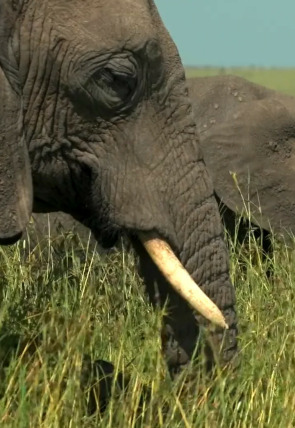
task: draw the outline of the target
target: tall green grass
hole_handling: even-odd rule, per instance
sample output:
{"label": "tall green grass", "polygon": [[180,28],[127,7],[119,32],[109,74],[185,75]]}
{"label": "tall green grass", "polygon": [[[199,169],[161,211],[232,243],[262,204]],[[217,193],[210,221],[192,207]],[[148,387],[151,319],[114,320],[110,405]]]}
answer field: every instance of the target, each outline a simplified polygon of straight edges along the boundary
{"label": "tall green grass", "polygon": [[255,83],[295,96],[295,69],[276,69],[242,68],[207,68],[187,68],[186,75],[188,78],[193,77],[212,76],[226,74],[233,74],[247,79]]}
{"label": "tall green grass", "polygon": [[[275,244],[273,257],[263,258],[259,244],[250,236],[247,245],[242,247],[232,239],[229,243],[231,255],[231,274],[236,287],[240,332],[241,367],[235,373],[225,372],[210,379],[203,373],[201,361],[188,368],[176,383],[171,381],[161,355],[159,331],[162,313],[152,308],[145,297],[142,284],[136,273],[133,255],[124,251],[101,255],[81,243],[76,235],[68,234],[53,242],[49,239],[32,249],[22,243],[10,248],[0,248],[1,265],[0,278],[1,303],[0,328],[0,428],[55,427],[176,427],[259,427],[290,428],[295,425],[295,386],[294,382],[295,356],[295,313],[294,254],[284,245]],[[82,360],[85,353],[94,359],[103,359],[114,363],[116,373],[123,372],[130,381],[124,392],[114,387],[111,401],[103,414],[96,412],[90,416],[87,412],[87,398],[90,384],[87,380],[87,366],[83,368],[85,380],[82,390],[80,385]],[[266,272],[270,267],[273,271],[272,278],[267,278]]]}

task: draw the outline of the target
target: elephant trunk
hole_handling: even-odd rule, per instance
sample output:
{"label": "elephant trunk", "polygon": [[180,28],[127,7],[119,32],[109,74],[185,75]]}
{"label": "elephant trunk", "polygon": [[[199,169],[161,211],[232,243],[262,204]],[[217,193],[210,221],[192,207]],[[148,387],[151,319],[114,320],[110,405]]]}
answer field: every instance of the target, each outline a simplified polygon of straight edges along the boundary
{"label": "elephant trunk", "polygon": [[[181,265],[194,281],[194,288],[193,295],[199,295],[196,283],[222,313],[222,321],[217,327],[206,329],[207,340],[208,367],[217,359],[222,364],[226,364],[232,360],[237,350],[237,322],[235,308],[235,298],[234,289],[229,276],[229,265],[228,252],[224,239],[224,234],[216,200],[213,193],[213,187],[201,157],[196,161],[196,147],[187,141],[185,153],[189,160],[184,159],[180,178],[176,169],[173,182],[166,194],[167,208],[172,224],[171,233],[161,233],[161,238],[170,244],[175,255],[179,260]],[[174,288],[169,284],[174,268],[164,267],[155,258],[154,250],[149,249],[150,236],[144,235],[137,230],[136,236],[132,238],[133,244],[139,256],[139,270],[144,279],[149,296],[155,305],[167,305],[167,313],[162,334],[163,351],[167,360],[170,371],[173,375],[189,362],[194,354],[196,346],[199,342],[200,327],[207,324],[203,314],[208,319],[208,315],[200,310],[199,301],[197,307],[184,297],[191,292],[186,290],[179,292],[179,282],[174,284]],[[180,283],[183,283],[183,270],[179,275]],[[223,329],[227,323],[228,329]],[[169,258],[171,253],[167,250]]]}
{"label": "elephant trunk", "polygon": [[[202,160],[200,158],[197,164],[185,174],[185,191],[183,182],[174,186],[175,202],[170,208],[175,222],[174,226],[178,240],[178,256],[181,262],[193,279],[222,312],[228,327],[227,331],[218,327],[214,329],[208,329],[208,338],[210,354],[222,363],[227,363],[233,358],[237,349],[237,324],[235,308],[235,296],[234,289],[229,276],[229,262],[228,251],[224,238],[224,232],[217,204],[213,194],[213,187]],[[205,319],[199,314],[195,314],[199,325],[206,324]],[[182,330],[181,335],[186,333]]]}

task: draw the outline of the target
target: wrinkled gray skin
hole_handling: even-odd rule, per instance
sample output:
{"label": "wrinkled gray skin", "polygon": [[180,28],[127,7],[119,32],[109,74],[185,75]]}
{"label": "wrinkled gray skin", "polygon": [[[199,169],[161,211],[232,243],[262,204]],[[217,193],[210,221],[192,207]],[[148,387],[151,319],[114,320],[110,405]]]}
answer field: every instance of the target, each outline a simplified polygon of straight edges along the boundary
{"label": "wrinkled gray skin", "polygon": [[[266,231],[274,231],[286,240],[290,238],[290,232],[295,235],[295,98],[269,89],[235,76],[217,76],[201,78],[189,79],[188,84],[205,162],[213,179],[214,188],[221,205],[224,219],[229,230],[233,233],[235,212],[247,217],[246,211],[251,212],[251,221]],[[238,185],[234,181],[234,176]]]}
{"label": "wrinkled gray skin", "polygon": [[[198,330],[195,316],[186,303],[172,291],[150,259],[136,237],[138,231],[155,231],[168,241],[190,274],[221,309],[230,328],[225,334],[220,328],[213,331],[209,340],[221,363],[228,363],[236,352],[236,340],[237,330],[233,288],[229,276],[228,254],[223,239],[223,230],[212,186],[201,156],[182,66],[176,48],[164,27],[152,0],[13,0],[1,0],[0,7],[0,211],[0,241],[7,244],[17,240],[24,229],[33,210],[37,212],[63,211],[90,228],[97,240],[105,246],[112,246],[121,230],[129,234],[140,257],[140,271],[145,279],[149,296],[155,301],[155,282],[158,282],[161,304],[169,297],[169,323],[173,330],[165,338],[170,368],[176,370],[189,360],[196,345]],[[204,320],[198,315],[198,322],[204,325]]]}

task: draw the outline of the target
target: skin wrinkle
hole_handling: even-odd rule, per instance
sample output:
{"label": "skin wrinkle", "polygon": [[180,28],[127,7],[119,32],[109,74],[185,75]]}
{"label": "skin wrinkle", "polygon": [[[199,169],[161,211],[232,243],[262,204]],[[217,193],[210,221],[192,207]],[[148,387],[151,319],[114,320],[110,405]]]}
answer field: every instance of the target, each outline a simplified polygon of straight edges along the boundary
{"label": "skin wrinkle", "polygon": [[193,162],[191,162],[190,165],[183,165],[183,171],[181,175],[178,179],[177,184],[178,184],[179,192],[176,196],[179,197],[184,196],[189,189],[181,185],[188,181],[190,176],[192,172],[192,166],[195,166]]}
{"label": "skin wrinkle", "polygon": [[[100,53],[114,53],[125,49],[134,52],[138,46],[144,46],[146,42],[154,32],[147,7],[143,7],[141,3],[126,0],[124,3],[124,15],[120,6],[116,0],[109,0],[107,6],[112,12],[111,16],[108,12],[108,20],[105,19],[103,11],[104,5],[102,4],[96,6],[91,1],[91,10],[101,7],[101,13],[93,13],[94,18],[94,22],[90,21],[84,21],[83,27],[75,25],[78,22],[83,24],[83,12],[79,13],[79,8],[75,9],[76,16],[69,16],[68,9],[63,7],[59,1],[52,2],[54,9],[59,8],[58,16],[61,22],[67,22],[68,26],[75,28],[76,39],[84,41],[84,45],[87,44],[87,40],[92,41],[97,28],[99,28],[102,34],[108,34],[108,40],[99,39]],[[132,18],[134,13],[138,13],[141,19],[139,24]],[[112,33],[109,32],[109,28],[112,28]],[[132,19],[132,25],[128,22]],[[109,22],[110,18],[113,22]],[[136,40],[136,45],[133,41]],[[90,46],[94,43],[89,43]]]}
{"label": "skin wrinkle", "polygon": [[[183,249],[183,258],[187,254],[189,258],[185,258],[185,262],[187,263],[190,257],[197,257],[201,254],[199,251],[205,251],[206,247],[210,247],[210,243],[213,243],[214,240],[222,238],[222,230],[220,227],[220,231],[214,230],[210,225],[213,223],[212,218],[212,208],[216,209],[211,203],[211,211],[207,206],[204,211],[204,206],[198,209],[198,222],[193,231],[188,230],[188,224],[196,224],[191,220],[192,214],[190,214],[187,221],[183,227],[184,230],[180,233],[185,234],[188,238]],[[191,244],[191,240],[194,236],[193,232],[199,233],[202,238],[198,242],[199,247],[197,252],[194,251]],[[203,215],[203,220],[201,217],[202,211],[207,214]],[[193,250],[190,255],[189,250]],[[208,223],[210,228],[208,230]],[[197,231],[195,230],[197,226]],[[205,224],[207,227],[204,227]]]}
{"label": "skin wrinkle", "polygon": [[[198,282],[209,297],[223,310],[223,305],[224,301],[222,296],[225,296],[226,288],[222,291],[221,288],[221,281],[220,274],[225,273],[227,269],[223,268],[219,273],[218,279],[215,281],[210,277],[212,273],[210,269],[208,270],[209,265],[208,260],[210,260],[210,263],[215,264],[214,269],[220,268],[225,265],[225,260],[216,258],[215,255],[221,241],[213,241],[210,247],[202,248],[198,256],[197,261],[202,267],[198,267],[194,272],[192,276],[198,278]],[[225,282],[229,284],[229,280],[228,275]],[[220,291],[220,295],[216,294],[219,289]],[[188,267],[191,268],[192,267],[188,263]],[[192,261],[196,261],[192,259]]]}
{"label": "skin wrinkle", "polygon": [[[119,180],[119,176],[116,176],[118,175],[112,173],[112,169],[106,169],[104,173],[104,170],[102,166],[100,167],[101,175],[110,176],[113,178],[111,179],[106,178],[105,183],[103,186],[101,179],[101,192],[99,193],[107,192],[108,184],[114,181],[114,177],[117,177],[117,183]],[[115,211],[116,204],[115,202],[112,209],[112,202],[109,202],[109,209],[113,211]],[[97,157],[95,156],[95,152],[93,150],[93,160],[96,164],[97,162]],[[85,145],[85,149],[89,149],[89,146]],[[115,185],[114,188],[118,188],[119,187]],[[99,202],[100,205],[103,202]],[[95,198],[95,194],[93,197]],[[110,197],[110,201],[112,200]],[[88,151],[87,156],[89,153]],[[82,156],[84,156],[83,153]],[[122,175],[125,176],[125,174]]]}
{"label": "skin wrinkle", "polygon": [[[148,145],[148,141],[144,139],[142,141],[142,145],[144,146],[140,151],[140,156],[138,152],[134,146],[133,150],[134,156],[137,161],[137,163],[140,167],[145,169],[147,178],[151,178],[152,175],[157,173],[161,168],[163,163],[163,159],[167,156],[167,153],[164,146],[165,139],[160,131],[161,127],[159,126],[157,130],[157,135],[155,135],[152,121],[149,124],[150,133],[149,131],[149,137],[153,142],[157,146],[163,148],[155,159],[151,154],[150,149]],[[136,129],[133,145],[138,145],[138,141],[140,141],[141,125],[140,121]],[[146,116],[149,116],[148,112],[147,114],[142,113],[144,117],[144,123],[147,123]],[[132,165],[129,166],[132,168]],[[150,111],[151,109],[147,110]]]}
{"label": "skin wrinkle", "polygon": [[[30,27],[30,33],[28,37],[26,36],[28,32],[26,28],[25,34],[22,34],[21,27],[21,23],[19,23],[19,38],[24,40],[19,46],[19,69],[18,73],[20,78],[20,83],[23,89],[29,79],[30,73],[32,73],[33,68],[34,67],[30,66],[31,62],[31,50],[32,52],[31,39],[32,27]],[[24,111],[28,108],[25,98],[24,101]],[[29,92],[27,99],[29,100],[32,96],[32,92]],[[31,85],[31,91],[32,91],[34,85]]]}
{"label": "skin wrinkle", "polygon": [[[35,104],[36,107],[31,109],[33,109],[33,111],[41,111],[42,113],[42,106],[45,101],[47,92],[49,86],[49,82],[48,75],[49,77],[48,65],[47,63],[48,57],[46,56],[44,71],[42,75],[38,78],[38,75],[36,80],[41,82],[40,87],[44,90],[42,91],[36,91],[37,95],[35,99],[33,100],[32,104],[33,108]],[[32,130],[32,135],[35,135],[40,133],[44,126],[43,121],[44,118],[42,116],[40,121],[40,115],[37,115],[36,119],[35,126]],[[44,64],[40,61],[40,56],[39,58],[39,66],[38,68],[42,70],[43,67],[39,67]],[[30,116],[34,115],[30,111],[30,110],[26,112]],[[30,139],[31,135],[27,137]],[[33,88],[33,93],[34,91],[34,86]],[[39,125],[39,130],[38,128]]]}
{"label": "skin wrinkle", "polygon": [[[37,56],[36,61],[39,65],[36,70],[38,70],[37,74],[34,78],[27,81],[24,87],[25,92],[31,85],[30,98],[30,103],[29,108],[26,112],[26,117],[25,121],[30,122],[31,134],[27,135],[27,139],[31,140],[32,136],[38,134],[43,126],[40,122],[40,116],[36,112],[43,112],[42,107],[43,102],[44,102],[48,86],[44,88],[44,75],[46,72],[47,67],[44,68],[39,66],[43,65],[43,61],[40,61],[39,50],[40,49],[36,49],[35,56]],[[36,93],[36,96],[32,99],[32,93]],[[47,63],[48,56],[46,56],[45,63],[46,65]],[[32,126],[32,117],[35,123]],[[38,124],[39,126],[39,130],[37,130]],[[29,121],[27,118],[30,118]],[[34,69],[34,67],[31,68]],[[38,87],[35,86],[38,85]]]}
{"label": "skin wrinkle", "polygon": [[[65,122],[66,124],[65,116],[62,122],[62,116],[58,113],[58,109],[60,81],[58,80],[57,88],[54,99],[55,99],[55,104],[53,108],[53,114],[50,118],[51,129],[51,133],[59,133],[61,129],[65,129]],[[38,95],[39,104],[38,102],[37,105],[36,110],[40,110],[42,113],[42,107],[45,101],[49,86],[51,84],[50,79],[44,89],[44,79],[40,82],[37,78],[39,85],[43,90],[36,90],[35,85],[33,88]],[[54,144],[54,140],[50,139],[48,143],[50,149],[53,152],[59,149],[60,151],[60,141],[67,141],[62,138],[57,144]],[[32,133],[36,134],[38,123],[43,130],[45,126],[40,124],[40,115],[36,119],[36,123],[35,128],[32,128]],[[60,69],[61,69],[65,60],[67,52],[67,47],[64,56],[63,54],[63,59],[60,63]],[[61,50],[61,48],[65,46],[60,45],[60,49],[57,51],[57,56]],[[62,114],[66,114],[67,110],[61,109]],[[44,150],[41,154],[42,158],[44,155]],[[40,150],[37,143],[36,149]],[[48,59],[48,54],[46,57],[46,62]],[[33,143],[32,145],[33,152],[34,152]],[[61,126],[61,120],[63,126]],[[37,67],[42,68],[43,67]],[[27,137],[30,138],[30,136]]]}
{"label": "skin wrinkle", "polygon": [[[213,207],[213,211],[215,211],[215,208],[213,203],[213,199],[211,196],[210,198],[206,198],[206,200],[201,202],[198,206],[199,213],[198,220],[200,223],[200,228],[202,231],[201,236],[203,240],[205,239],[206,235],[210,233],[214,234],[212,230],[207,228],[203,228],[202,222],[208,221],[209,214]],[[196,226],[195,224],[190,217],[194,215],[195,214],[195,210],[191,210],[191,212],[184,223],[181,223],[177,229],[177,231],[178,229],[180,234],[186,234],[190,236]],[[192,230],[187,230],[187,228],[190,223]],[[220,226],[220,236],[222,236],[222,229]],[[201,217],[202,210],[203,210],[205,214]],[[201,237],[200,239],[200,247],[202,242]],[[211,206],[211,210],[210,209]]]}
{"label": "skin wrinkle", "polygon": [[[180,100],[178,100],[179,105],[177,105],[177,101],[175,104],[171,110],[170,109],[169,121],[173,122],[173,121],[178,119],[178,117],[186,117],[186,114],[190,114],[191,112],[189,107],[187,101],[182,104],[181,105]],[[187,111],[183,111],[183,115],[182,113],[182,109]],[[169,123],[168,123],[169,125],[171,124]],[[170,104],[171,106],[171,101]]]}
{"label": "skin wrinkle", "polygon": [[[208,191],[205,180],[202,176],[202,169],[203,165],[202,162],[197,162],[196,164],[192,164],[192,168],[190,170],[186,170],[186,164],[181,165],[181,169],[184,171],[175,184],[175,188],[174,193],[176,198],[179,198],[186,193],[184,189],[188,191],[197,183],[200,188],[200,184],[204,186],[203,192],[198,195],[198,204],[202,203],[202,200],[212,196]],[[178,156],[176,155],[173,162],[177,161]],[[200,171],[200,174],[196,174],[194,171]],[[188,201],[184,201],[185,203],[190,202]],[[204,192],[205,194],[203,197]]]}
{"label": "skin wrinkle", "polygon": [[[23,34],[21,30],[20,34],[20,38],[28,42],[28,50],[24,52],[23,58],[28,58],[27,71],[28,69],[27,77],[24,83],[24,89],[27,85],[32,89],[28,95],[28,99],[31,100],[34,88],[34,83],[39,71],[38,67],[34,66],[34,58],[36,58],[36,51],[38,51],[38,46],[40,45],[40,41],[42,36],[42,25],[40,28],[39,45],[35,46],[34,42],[38,31],[38,26],[30,25],[28,21],[35,22],[37,19],[35,12],[37,12],[37,9],[33,9],[33,14],[28,16],[27,21],[25,18],[25,34]],[[22,63],[22,49],[20,51],[21,57],[20,70],[26,69]],[[27,82],[31,80],[32,84],[28,84]],[[45,6],[42,3],[41,8]],[[32,71],[34,73],[32,77],[31,76]],[[28,38],[27,35],[28,32]]]}
{"label": "skin wrinkle", "polygon": [[[214,299],[217,299],[216,292],[212,292],[213,287],[211,287],[212,282],[214,282],[214,276],[213,272],[216,268],[218,263],[221,268],[223,265],[223,269],[222,269],[218,269],[219,274],[225,274],[227,270],[227,265],[223,259],[220,263],[216,258],[214,269],[205,272],[202,269],[203,264],[209,260],[213,263],[212,257],[216,256],[216,250],[223,241],[222,234],[218,237],[210,238],[206,244],[204,244],[198,252],[198,254],[195,253],[191,255],[189,254],[192,249],[192,244],[189,240],[186,245],[188,247],[186,252],[184,249],[184,255],[188,255],[185,260],[187,265],[190,270],[195,266],[199,266],[198,271],[195,271],[194,274],[198,274],[199,282],[204,288],[210,297],[214,297]],[[221,303],[220,301],[217,301],[217,305]],[[219,275],[217,281],[220,282]],[[222,289],[222,294],[224,291]]]}
{"label": "skin wrinkle", "polygon": [[[55,125],[59,122],[56,119],[56,115],[58,115],[58,111],[59,111],[58,107],[58,103],[60,94],[61,84],[60,79],[57,79],[57,85],[55,85],[56,89],[55,96],[55,104],[53,110],[53,114],[51,128],[51,132],[53,133],[57,132],[59,128],[58,129]],[[66,47],[64,42],[60,44],[60,51],[59,49],[56,55],[56,58],[58,58],[60,53],[63,47],[66,50],[63,54],[62,59],[60,62],[60,66],[58,71],[61,72],[61,71],[66,60],[69,49],[68,45],[67,44]],[[66,111],[67,113],[67,109],[66,107]]]}
{"label": "skin wrinkle", "polygon": [[[176,165],[180,163],[182,160],[182,156],[179,156],[179,154],[182,155],[183,149],[186,143],[186,134],[183,135],[183,141],[182,139],[183,146],[181,150],[181,153],[178,153],[177,146],[175,146],[175,141],[176,141],[175,137],[176,133],[174,123],[173,121],[166,121],[163,132],[165,136],[165,139],[169,142],[167,145],[167,151],[165,154],[165,158],[167,155],[167,167],[169,170],[171,163],[171,155],[173,158],[172,162]],[[178,185],[178,176],[176,183],[172,183],[173,188],[174,187]],[[166,133],[166,129],[170,129],[170,134],[169,137]],[[182,164],[180,169],[182,170],[182,168],[186,165]],[[164,169],[165,167],[165,161],[164,163]],[[169,110],[169,105],[168,107],[168,112]]]}
{"label": "skin wrinkle", "polygon": [[[182,144],[176,145],[173,150],[172,153],[174,155],[173,164],[177,164],[182,161],[181,170],[185,167],[185,163],[183,159],[183,156],[179,156],[180,153],[177,152],[183,152],[183,147],[187,146],[187,141],[191,140],[190,139],[189,137],[187,140],[187,136],[184,129],[184,136],[183,134]],[[171,120],[167,121],[167,129],[171,129],[171,133],[172,132],[174,136],[176,133],[175,128],[174,121]],[[178,182],[174,185],[179,186],[179,182]],[[170,104],[168,107],[168,112],[170,109]],[[194,158],[195,154],[191,157]],[[175,136],[174,138],[174,143],[175,141]],[[170,120],[170,115],[169,118]]]}

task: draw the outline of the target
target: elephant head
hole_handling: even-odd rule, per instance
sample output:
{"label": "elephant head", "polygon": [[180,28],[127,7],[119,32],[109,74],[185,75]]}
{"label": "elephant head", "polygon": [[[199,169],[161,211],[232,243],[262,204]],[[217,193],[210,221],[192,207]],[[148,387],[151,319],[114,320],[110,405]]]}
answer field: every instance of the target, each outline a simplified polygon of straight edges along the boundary
{"label": "elephant head", "polygon": [[274,231],[283,236],[285,240],[290,240],[290,233],[295,234],[295,205],[294,201],[295,187],[295,152],[294,148],[295,136],[295,98],[253,83],[237,76],[217,76],[213,77],[192,79],[188,83],[205,161],[213,179],[215,192],[225,208],[225,221],[231,222],[232,212],[248,217],[251,213],[251,221],[266,231]]}
{"label": "elephant head", "polygon": [[[1,175],[8,164],[11,175],[9,179],[3,176],[1,197],[2,217],[1,240],[18,238],[30,214],[32,196],[31,175],[34,189],[34,212],[64,211],[90,228],[98,240],[105,246],[111,246],[123,230],[130,235],[141,258],[141,268],[151,298],[164,304],[169,297],[169,341],[173,334],[176,366],[188,360],[195,347],[198,330],[194,313],[186,301],[195,291],[181,291],[183,298],[166,283],[165,277],[173,281],[176,288],[192,277],[220,309],[229,329],[217,328],[211,332],[210,341],[220,353],[221,361],[228,362],[235,353],[237,330],[233,289],[229,276],[228,257],[221,223],[211,183],[200,152],[183,70],[177,50],[162,23],[152,0],[2,0],[0,7],[0,53],[2,98],[1,131],[5,140],[1,148]],[[187,271],[174,267],[172,250]],[[207,309],[217,309],[207,298]],[[9,212],[15,213],[13,223],[9,222]],[[197,315],[198,321],[204,324],[204,317]],[[161,265],[161,256],[170,263]]]}

